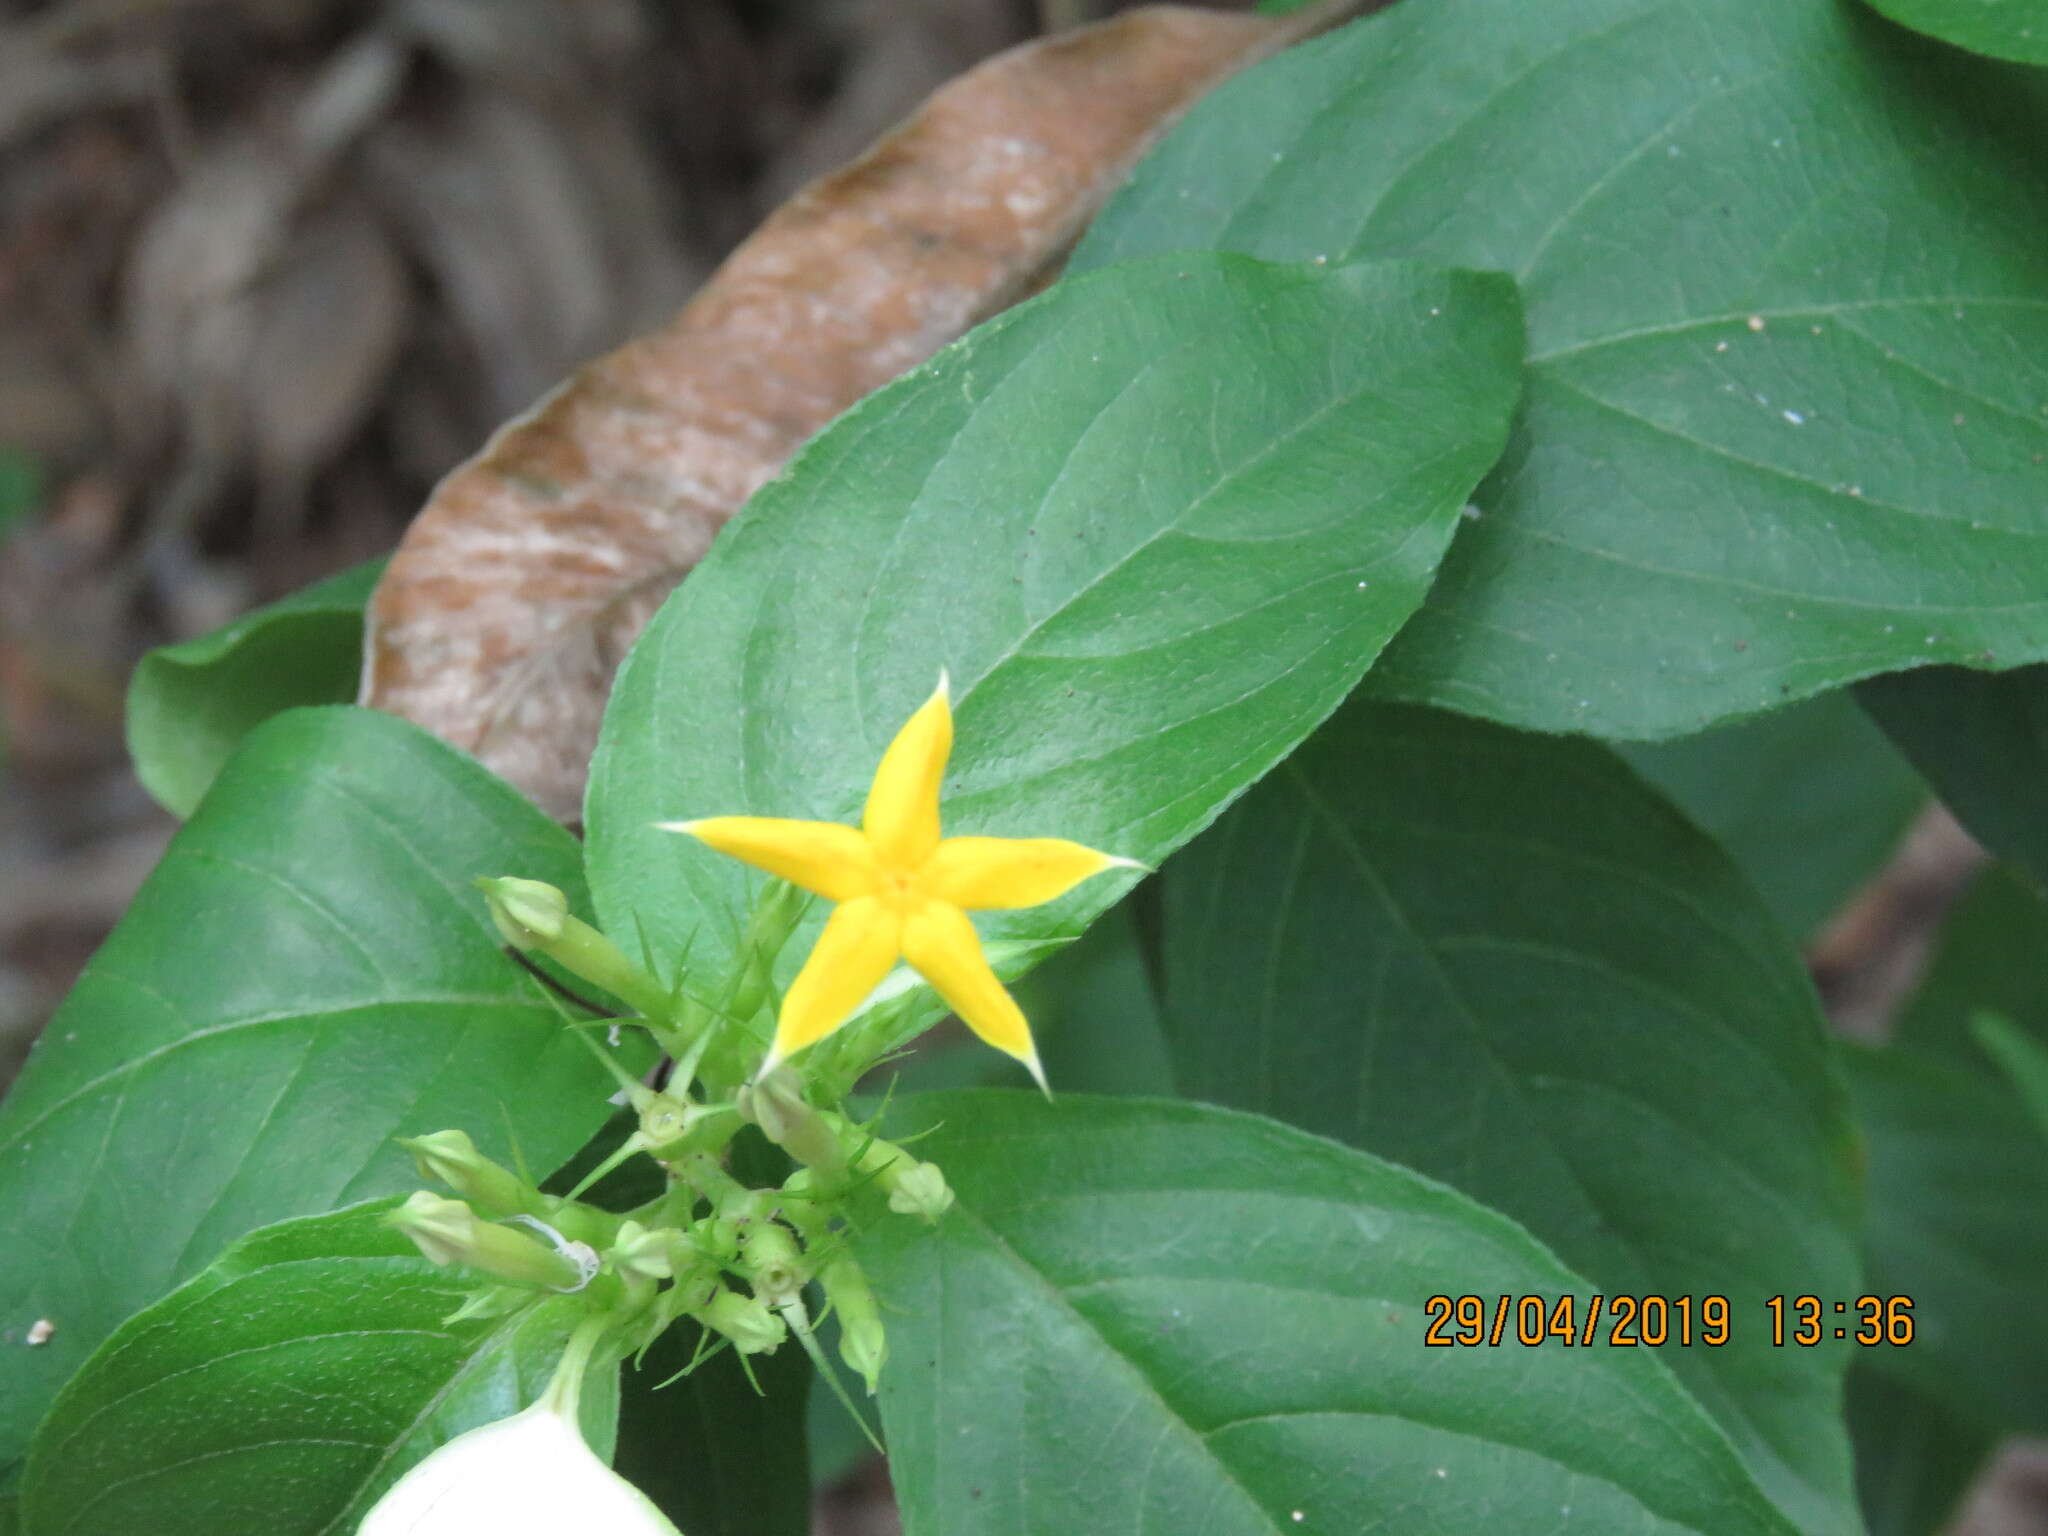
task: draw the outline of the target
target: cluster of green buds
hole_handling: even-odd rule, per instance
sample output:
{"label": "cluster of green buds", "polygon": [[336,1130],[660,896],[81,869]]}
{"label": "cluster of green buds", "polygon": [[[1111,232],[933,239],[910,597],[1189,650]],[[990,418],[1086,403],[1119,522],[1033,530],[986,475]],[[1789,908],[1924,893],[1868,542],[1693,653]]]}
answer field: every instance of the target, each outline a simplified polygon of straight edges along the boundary
{"label": "cluster of green buds", "polygon": [[777,1188],[750,1188],[735,1178],[696,1127],[705,1122],[668,1093],[641,1089],[640,1129],[627,1139],[630,1149],[651,1156],[667,1173],[665,1193],[629,1213],[613,1213],[578,1199],[548,1195],[478,1151],[465,1133],[455,1129],[405,1141],[422,1172],[451,1188],[455,1196],[418,1191],[392,1213],[390,1221],[437,1264],[459,1266],[477,1281],[454,1316],[499,1316],[555,1293],[583,1295],[593,1316],[605,1318],[622,1354],[641,1348],[683,1317],[745,1356],[774,1350],[794,1332],[814,1350],[806,1291],[814,1282],[839,1321],[842,1357],[872,1393],[886,1357],[886,1342],[876,1298],[846,1242],[845,1226],[890,1211],[936,1220],[952,1199],[937,1168],[837,1115],[805,1105],[788,1084],[750,1095],[821,1158],[794,1170]]}
{"label": "cluster of green buds", "polygon": [[[573,916],[561,891],[534,880],[479,881],[499,930],[515,949],[546,960],[629,1007],[675,1063],[663,1088],[652,1087],[611,1064],[637,1126],[569,1195],[552,1195],[482,1154],[464,1131],[450,1130],[403,1141],[423,1176],[451,1192],[418,1191],[389,1218],[435,1263],[463,1268],[476,1282],[456,1316],[499,1316],[549,1295],[579,1295],[622,1354],[638,1351],[683,1318],[700,1325],[707,1345],[728,1344],[743,1357],[772,1350],[792,1338],[817,1357],[810,1296],[820,1296],[838,1321],[841,1357],[873,1393],[888,1351],[878,1302],[849,1244],[849,1232],[869,1222],[909,1216],[936,1223],[953,1199],[940,1170],[832,1108],[813,1103],[790,1065],[748,1082],[763,1045],[757,1023],[773,1009],[772,962],[801,915],[801,898],[778,883],[757,906],[738,958],[710,998],[665,986],[597,930]],[[579,1197],[607,1173],[641,1155],[660,1167],[663,1193],[633,1209],[613,1212]],[[751,1124],[797,1165],[777,1187],[749,1187],[728,1166],[732,1140]]]}
{"label": "cluster of green buds", "polygon": [[[1094,876],[1145,866],[1060,837],[943,836],[939,799],[954,735],[949,684],[945,672],[883,753],[857,827],[741,814],[655,824],[772,876],[723,974],[704,992],[683,958],[672,986],[573,913],[559,888],[515,877],[478,880],[494,922],[521,964],[597,1018],[644,1027],[672,1063],[665,1076],[642,1082],[582,1033],[619,1085],[636,1127],[567,1194],[555,1197],[486,1158],[455,1130],[407,1141],[423,1172],[454,1193],[419,1192],[391,1217],[434,1262],[466,1268],[478,1282],[457,1315],[497,1315],[556,1294],[582,1298],[581,1356],[567,1357],[541,1405],[452,1441],[409,1473],[364,1530],[377,1536],[496,1529],[487,1519],[424,1520],[432,1511],[487,1511],[470,1469],[516,1442],[620,1513],[619,1531],[672,1532],[638,1495],[597,1478],[570,1422],[584,1361],[600,1350],[630,1355],[685,1318],[699,1326],[708,1347],[731,1346],[743,1360],[796,1338],[836,1390],[838,1383],[815,1337],[808,1296],[818,1294],[839,1321],[842,1359],[874,1391],[888,1353],[878,1303],[849,1238],[873,1221],[941,1219],[953,1198],[941,1171],[846,1116],[841,1106],[854,1083],[895,1042],[910,1000],[900,995],[878,1007],[899,962],[913,970],[972,1032],[1047,1084],[1027,1019],[992,967],[969,913],[1043,905]],[[580,1198],[611,1170],[644,1156],[661,1170],[660,1193],[631,1210],[612,1211]],[[753,1127],[794,1166],[773,1185],[751,1187],[734,1174],[734,1138]],[[813,896],[834,908],[785,995],[776,995],[777,961]],[[563,976],[603,994],[587,1001]]]}

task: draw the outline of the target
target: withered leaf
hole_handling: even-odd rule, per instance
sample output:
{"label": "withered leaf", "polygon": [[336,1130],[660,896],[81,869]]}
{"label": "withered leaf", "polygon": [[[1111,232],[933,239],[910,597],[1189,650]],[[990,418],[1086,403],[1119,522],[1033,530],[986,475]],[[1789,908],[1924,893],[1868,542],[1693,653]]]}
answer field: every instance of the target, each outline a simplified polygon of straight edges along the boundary
{"label": "withered leaf", "polygon": [[634,637],[726,519],[822,424],[979,322],[1045,283],[1088,218],[1158,134],[1209,88],[1256,60],[1366,8],[1370,0],[1337,0],[1280,18],[1156,6],[1013,49],[959,76],[856,162],[806,187],[767,219],[669,324],[590,364],[495,436],[439,486],[401,544],[371,602],[362,701],[412,719],[481,759],[558,818],[575,819],[612,672]]}

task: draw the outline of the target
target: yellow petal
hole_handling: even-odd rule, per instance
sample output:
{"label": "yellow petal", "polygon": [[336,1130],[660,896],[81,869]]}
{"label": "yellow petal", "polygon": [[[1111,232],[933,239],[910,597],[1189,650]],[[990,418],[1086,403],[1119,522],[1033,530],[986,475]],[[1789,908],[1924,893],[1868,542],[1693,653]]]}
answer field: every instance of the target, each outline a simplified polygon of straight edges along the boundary
{"label": "yellow petal", "polygon": [[969,909],[1014,908],[1036,905],[1056,898],[1086,878],[1111,867],[1143,867],[1063,839],[1012,839],[968,836],[944,839],[920,873],[923,889],[934,898]]}
{"label": "yellow petal", "polygon": [[782,1060],[834,1031],[885,976],[897,959],[902,924],[894,912],[873,897],[845,901],[834,910],[811,953],[783,1000],[774,1044],[764,1068]]}
{"label": "yellow petal", "polygon": [[1035,1048],[1022,1011],[989,967],[972,924],[960,908],[940,901],[927,901],[913,910],[902,926],[902,952],[911,965],[925,977],[960,1018],[984,1041],[1024,1063],[1042,1083]]}
{"label": "yellow petal", "polygon": [[939,793],[953,738],[948,684],[943,674],[936,692],[911,717],[888,747],[877,770],[866,803],[862,826],[883,863],[902,869],[912,869],[926,861],[940,840]]}
{"label": "yellow petal", "polygon": [[729,816],[658,824],[662,829],[689,833],[710,847],[830,899],[841,902],[872,893],[876,882],[875,858],[867,841],[857,829],[831,823],[759,817]]}

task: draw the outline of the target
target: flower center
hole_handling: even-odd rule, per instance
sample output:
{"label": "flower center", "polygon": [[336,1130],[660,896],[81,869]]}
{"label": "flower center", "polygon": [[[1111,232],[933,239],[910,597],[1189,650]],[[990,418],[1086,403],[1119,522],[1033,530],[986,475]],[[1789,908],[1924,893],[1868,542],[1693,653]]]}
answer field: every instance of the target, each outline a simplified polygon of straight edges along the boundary
{"label": "flower center", "polygon": [[883,869],[880,877],[878,894],[883,902],[900,914],[907,914],[919,899],[917,871],[896,867]]}

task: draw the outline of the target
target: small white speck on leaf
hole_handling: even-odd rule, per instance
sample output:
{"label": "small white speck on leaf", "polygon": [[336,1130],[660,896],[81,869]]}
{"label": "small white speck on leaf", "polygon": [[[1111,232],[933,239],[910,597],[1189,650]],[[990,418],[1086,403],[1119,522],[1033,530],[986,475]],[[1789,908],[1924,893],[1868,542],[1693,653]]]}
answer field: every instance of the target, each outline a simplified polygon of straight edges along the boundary
{"label": "small white speck on leaf", "polygon": [[1327,264],[1328,258],[1326,254],[1317,254],[1311,258],[1314,265],[1323,265]]}
{"label": "small white speck on leaf", "polygon": [[1461,509],[1461,516],[1470,520],[1477,520],[1483,516],[1483,510],[1475,503],[1467,503]]}
{"label": "small white speck on leaf", "polygon": [[1805,425],[1805,417],[1797,412],[1787,409],[1782,412],[1783,419],[1795,426]]}
{"label": "small white speck on leaf", "polygon": [[1299,1523],[1304,1522],[1306,1518],[1306,1512],[1298,1509],[1291,1511],[1291,1518],[1294,1522]]}
{"label": "small white speck on leaf", "polygon": [[1366,590],[1369,583],[1365,580],[1359,580],[1356,584],[1357,590]]}
{"label": "small white speck on leaf", "polygon": [[1439,1467],[1434,1470],[1434,1475],[1440,1479],[1447,1479],[1448,1473],[1447,1468]]}
{"label": "small white speck on leaf", "polygon": [[1718,353],[1724,353],[1728,351],[1728,344],[1726,341],[1716,342],[1714,350]]}
{"label": "small white speck on leaf", "polygon": [[56,1325],[52,1319],[44,1317],[34,1321],[26,1331],[23,1342],[30,1347],[38,1347],[48,1343],[56,1330]]}
{"label": "small white speck on leaf", "polygon": [[1432,306],[1429,311],[1430,317],[1438,317],[1442,313],[1439,307]]}
{"label": "small white speck on leaf", "polygon": [[1761,315],[1753,314],[1747,318],[1746,324],[1748,329],[1754,333],[1762,333],[1766,328],[1767,322]]}

